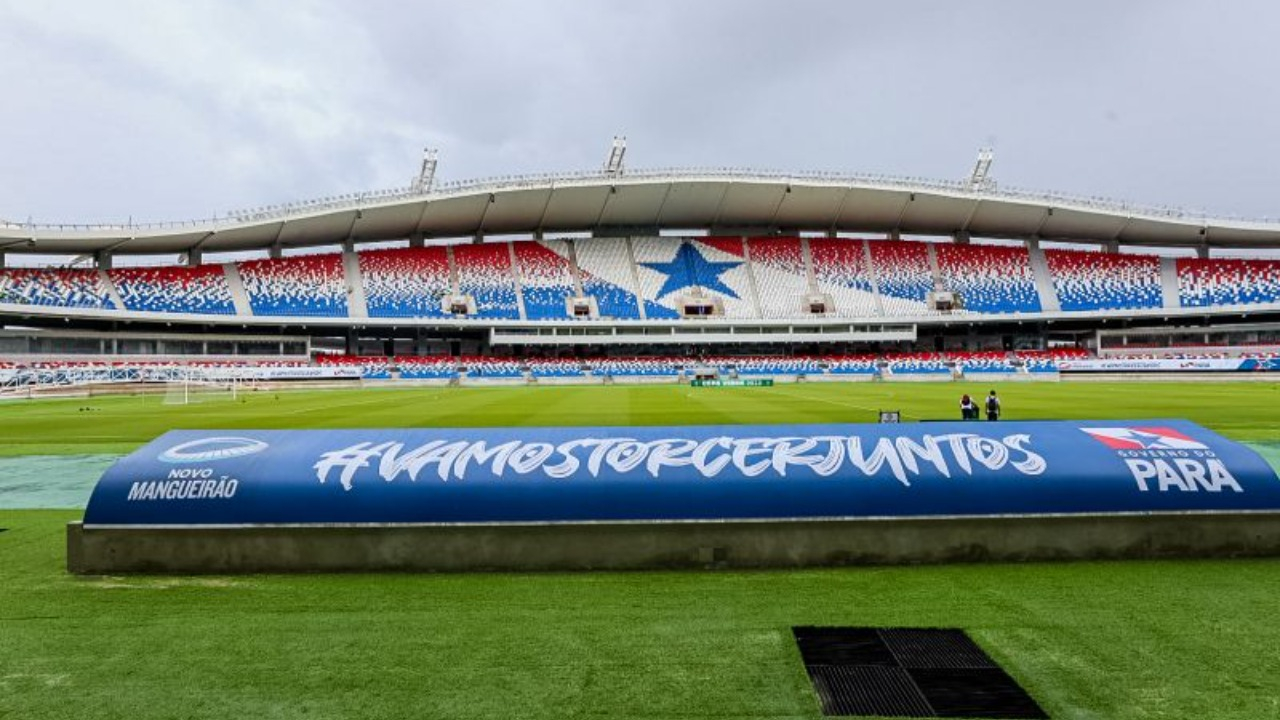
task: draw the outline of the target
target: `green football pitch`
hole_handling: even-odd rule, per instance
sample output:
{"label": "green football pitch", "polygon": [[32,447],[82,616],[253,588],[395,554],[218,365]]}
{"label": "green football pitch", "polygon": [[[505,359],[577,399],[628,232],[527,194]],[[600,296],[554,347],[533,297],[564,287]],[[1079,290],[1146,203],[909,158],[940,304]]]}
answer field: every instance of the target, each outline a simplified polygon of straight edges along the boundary
{"label": "green football pitch", "polygon": [[[1057,718],[1280,718],[1280,677],[1275,672],[1280,626],[1274,619],[1280,588],[1280,560],[975,565],[742,572],[192,577],[70,577],[64,573],[63,524],[80,516],[77,510],[0,510],[0,719],[13,718],[816,718],[821,714],[790,636],[791,625],[963,627]],[[175,406],[153,395],[0,404],[0,452],[10,456],[126,452],[169,428],[226,428],[692,424],[874,421],[877,410],[901,410],[906,419],[953,419],[960,394],[986,395],[989,385],[868,383],[694,390],[677,386],[260,392]],[[1280,384],[996,384],[1009,419],[1187,417],[1233,438],[1264,442],[1280,441]]]}
{"label": "green football pitch", "polygon": [[1188,418],[1237,439],[1280,440],[1280,383],[1216,383],[1118,384],[1028,382],[999,384],[947,383],[837,383],[782,385],[769,388],[692,388],[672,385],[382,389],[316,391],[242,392],[237,395],[194,393],[192,404],[173,404],[173,394],[113,396],[0,404],[0,455],[127,452],[170,429],[200,428],[474,427],[479,426],[630,425],[875,422],[878,410],[901,410],[904,420],[959,419],[958,401],[963,393],[979,398],[996,388],[1002,400],[1006,419]]}

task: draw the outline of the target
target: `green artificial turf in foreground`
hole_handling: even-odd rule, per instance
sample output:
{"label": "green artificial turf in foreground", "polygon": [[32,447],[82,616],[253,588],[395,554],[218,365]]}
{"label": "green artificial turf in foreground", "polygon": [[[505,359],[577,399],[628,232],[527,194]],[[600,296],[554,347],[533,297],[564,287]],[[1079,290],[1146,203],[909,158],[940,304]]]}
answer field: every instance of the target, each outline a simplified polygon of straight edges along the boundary
{"label": "green artificial turf in foreground", "polygon": [[[81,718],[815,718],[821,716],[788,630],[799,624],[963,627],[1031,691],[1054,718],[1280,718],[1280,622],[1280,561],[1129,562],[881,568],[754,572],[75,578],[64,573],[64,526],[78,511],[11,510],[0,515],[0,719]],[[696,390],[676,386],[385,390],[263,393],[187,406],[167,406],[156,395],[0,404],[0,452],[8,455],[125,452],[172,427],[225,428],[839,422],[874,420],[876,409],[900,409],[910,418],[952,418],[960,393],[985,394],[988,384],[856,384]],[[998,384],[1009,419],[1187,417],[1237,439],[1276,441],[1280,384],[1061,384]]]}
{"label": "green artificial turf in foreground", "polygon": [[1280,626],[1274,620],[1280,589],[1280,561],[1230,561],[1027,564],[747,572],[75,578],[62,572],[63,523],[77,515],[66,511],[2,511],[0,520],[0,663],[0,717],[28,720],[48,718],[816,718],[820,714],[788,630],[797,624],[963,627],[1033,693],[1054,718],[1280,718],[1280,679],[1275,672]]}

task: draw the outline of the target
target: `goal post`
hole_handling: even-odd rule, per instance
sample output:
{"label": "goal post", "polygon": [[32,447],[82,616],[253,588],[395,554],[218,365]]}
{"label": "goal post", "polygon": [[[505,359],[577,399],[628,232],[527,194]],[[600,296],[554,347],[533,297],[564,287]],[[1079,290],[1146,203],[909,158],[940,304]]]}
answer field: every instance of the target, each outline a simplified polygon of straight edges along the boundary
{"label": "goal post", "polygon": [[220,374],[216,375],[199,370],[184,368],[169,378],[166,382],[162,401],[164,405],[186,405],[225,401],[234,401],[238,399],[245,383],[254,382],[234,375]]}

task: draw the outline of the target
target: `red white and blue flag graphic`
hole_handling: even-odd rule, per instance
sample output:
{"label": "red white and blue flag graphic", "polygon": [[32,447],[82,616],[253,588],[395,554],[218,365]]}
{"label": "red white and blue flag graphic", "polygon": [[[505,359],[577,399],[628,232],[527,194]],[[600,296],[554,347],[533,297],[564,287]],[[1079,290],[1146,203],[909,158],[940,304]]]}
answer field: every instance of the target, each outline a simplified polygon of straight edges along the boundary
{"label": "red white and blue flag graphic", "polygon": [[1169,427],[1082,427],[1080,429],[1108,447],[1117,450],[1205,450],[1208,446],[1191,438],[1183,433]]}

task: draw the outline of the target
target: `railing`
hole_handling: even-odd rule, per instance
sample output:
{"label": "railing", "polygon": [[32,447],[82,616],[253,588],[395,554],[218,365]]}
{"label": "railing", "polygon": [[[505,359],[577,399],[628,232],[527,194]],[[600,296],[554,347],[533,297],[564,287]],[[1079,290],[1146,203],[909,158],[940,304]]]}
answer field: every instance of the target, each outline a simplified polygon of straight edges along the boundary
{"label": "railing", "polygon": [[182,366],[177,365],[164,367],[74,366],[51,368],[21,368],[7,372],[0,385],[0,396],[11,395],[31,388],[70,387],[101,384],[164,383],[221,383],[233,381],[255,381],[254,368],[250,366]]}
{"label": "railing", "polygon": [[180,221],[76,224],[72,223],[16,223],[0,220],[0,229],[12,230],[97,231],[146,231],[180,229],[218,230],[226,227],[281,219],[310,213],[325,212],[405,200],[434,200],[485,191],[502,191],[607,182],[623,186],[636,181],[709,179],[751,182],[761,181],[850,185],[880,189],[936,191],[977,200],[1016,200],[1181,221],[1212,222],[1245,222],[1280,226],[1276,219],[1226,215],[1211,215],[1204,211],[1161,205],[1140,204],[1104,197],[1006,187],[974,187],[966,180],[940,180],[920,177],[859,173],[823,172],[789,172],[730,167],[708,168],[663,168],[629,171],[622,175],[608,175],[600,171],[589,171],[497,176],[438,184],[428,192],[420,192],[408,187],[345,194],[295,202],[232,211],[221,217]]}

